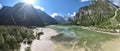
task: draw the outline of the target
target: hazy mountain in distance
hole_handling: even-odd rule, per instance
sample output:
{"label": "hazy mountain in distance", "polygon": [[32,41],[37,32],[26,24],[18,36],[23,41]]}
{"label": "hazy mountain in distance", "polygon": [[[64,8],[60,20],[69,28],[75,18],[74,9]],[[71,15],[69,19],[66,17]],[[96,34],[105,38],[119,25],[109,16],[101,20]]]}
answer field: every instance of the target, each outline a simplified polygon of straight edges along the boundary
{"label": "hazy mountain in distance", "polygon": [[[16,4],[12,7],[7,6],[3,6],[3,7],[0,11],[0,25],[15,25],[30,26],[42,26],[46,25],[46,24],[45,23],[45,22],[48,24],[47,25],[48,25],[53,24],[57,24],[57,22],[52,18],[44,12],[33,7],[33,5],[20,2]],[[46,21],[43,20],[46,19],[49,21]],[[53,21],[51,22],[47,22],[50,21]],[[38,12],[39,11],[41,12]]]}
{"label": "hazy mountain in distance", "polygon": [[66,22],[62,16],[57,15],[53,17],[55,18],[54,19],[60,24],[62,24],[66,23]]}
{"label": "hazy mountain in distance", "polygon": [[45,24],[49,25],[53,24],[57,24],[58,22],[53,18],[43,11],[42,11],[39,9],[35,10],[37,11],[39,16],[43,19],[44,23]]}
{"label": "hazy mountain in distance", "polygon": [[70,23],[73,22],[73,16],[64,16],[64,21],[65,19],[66,23]]}

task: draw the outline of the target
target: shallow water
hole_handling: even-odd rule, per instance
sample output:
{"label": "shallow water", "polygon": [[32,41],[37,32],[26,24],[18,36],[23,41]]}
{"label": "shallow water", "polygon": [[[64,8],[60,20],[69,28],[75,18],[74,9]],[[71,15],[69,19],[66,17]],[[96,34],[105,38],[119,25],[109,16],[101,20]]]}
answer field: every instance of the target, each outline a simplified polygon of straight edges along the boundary
{"label": "shallow water", "polygon": [[[53,44],[52,40],[50,40],[52,36],[55,36],[59,33],[54,30],[49,28],[42,28],[42,30],[44,33],[44,35],[41,35],[40,40],[35,39],[35,41],[34,39],[31,46],[30,46],[32,51],[54,51],[54,42]],[[21,44],[21,46],[20,51],[24,51],[24,50],[27,46],[23,44]],[[36,28],[38,29],[34,29],[34,35],[36,32],[40,32],[41,30],[41,28]]]}

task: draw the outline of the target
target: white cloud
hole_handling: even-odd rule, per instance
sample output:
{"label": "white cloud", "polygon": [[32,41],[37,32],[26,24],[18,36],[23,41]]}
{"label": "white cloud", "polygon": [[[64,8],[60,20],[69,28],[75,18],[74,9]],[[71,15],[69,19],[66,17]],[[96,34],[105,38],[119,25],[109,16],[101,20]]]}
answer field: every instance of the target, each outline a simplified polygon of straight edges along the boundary
{"label": "white cloud", "polygon": [[44,8],[37,5],[33,6],[37,9],[39,9],[43,11],[46,10]]}
{"label": "white cloud", "polygon": [[74,13],[69,16],[73,16],[72,17],[76,15],[76,12],[72,12]]}
{"label": "white cloud", "polygon": [[119,6],[119,4],[115,2],[112,2],[116,5]]}
{"label": "white cloud", "polygon": [[58,13],[54,13],[50,16],[54,17],[60,15]]}
{"label": "white cloud", "polygon": [[0,10],[2,8],[2,4],[0,2]]}
{"label": "white cloud", "polygon": [[85,2],[90,0],[81,0],[81,2]]}
{"label": "white cloud", "polygon": [[115,5],[120,6],[120,0],[112,0],[112,1]]}
{"label": "white cloud", "polygon": [[70,13],[66,14],[69,15],[70,15]]}

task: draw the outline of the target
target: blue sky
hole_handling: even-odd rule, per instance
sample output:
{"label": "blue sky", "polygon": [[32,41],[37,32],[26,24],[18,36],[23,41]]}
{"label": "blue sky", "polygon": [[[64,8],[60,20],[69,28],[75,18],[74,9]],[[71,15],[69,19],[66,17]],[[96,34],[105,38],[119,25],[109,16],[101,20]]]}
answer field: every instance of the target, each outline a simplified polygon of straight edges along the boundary
{"label": "blue sky", "polygon": [[[82,2],[79,0],[45,0],[40,2],[41,7],[44,7],[46,12],[51,15],[52,14],[54,15],[57,14],[64,16],[69,15],[73,15],[74,12],[78,11],[79,8],[84,6],[89,5],[90,2],[89,1],[83,2]],[[47,1],[47,2],[46,3],[46,1]],[[51,13],[51,12],[52,12],[53,13]]]}
{"label": "blue sky", "polygon": [[[35,1],[34,4],[35,7],[40,9],[44,11],[50,15],[54,16],[57,15],[65,16],[69,15],[74,16],[76,12],[77,12],[79,8],[84,6],[89,5],[91,0],[33,0]],[[21,1],[23,0],[0,0],[0,8],[1,6],[1,5],[10,6],[12,6]],[[120,1],[118,0],[112,0],[114,4],[115,3],[116,5],[120,5]],[[29,1],[30,0],[28,0],[28,1]]]}
{"label": "blue sky", "polygon": [[[35,4],[34,2],[35,7],[42,9],[44,11],[50,15],[55,14],[62,15],[60,16],[72,15],[81,7],[88,5],[89,5],[90,1],[86,0],[35,0]],[[8,6],[12,6],[21,1],[23,0],[0,0],[0,4],[3,5]],[[28,1],[29,1],[30,0],[28,0]]]}

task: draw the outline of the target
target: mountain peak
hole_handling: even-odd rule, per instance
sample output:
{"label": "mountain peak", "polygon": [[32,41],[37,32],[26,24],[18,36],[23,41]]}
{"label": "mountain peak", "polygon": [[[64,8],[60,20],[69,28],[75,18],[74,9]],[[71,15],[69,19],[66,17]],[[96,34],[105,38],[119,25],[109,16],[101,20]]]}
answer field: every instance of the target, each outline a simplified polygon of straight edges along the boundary
{"label": "mountain peak", "polygon": [[20,2],[16,4],[15,3],[14,7],[7,6],[3,6],[3,7],[0,11],[0,25],[15,25],[30,26],[42,26],[46,25],[57,24],[57,21],[49,16],[49,15],[44,12],[40,10],[38,10],[35,8],[34,8],[32,4],[27,4],[23,2]]}
{"label": "mountain peak", "polygon": [[26,6],[29,7],[33,7],[33,5],[32,4],[28,4],[24,2],[19,2],[13,6],[15,7],[13,8],[20,8],[25,6],[26,8]]}

